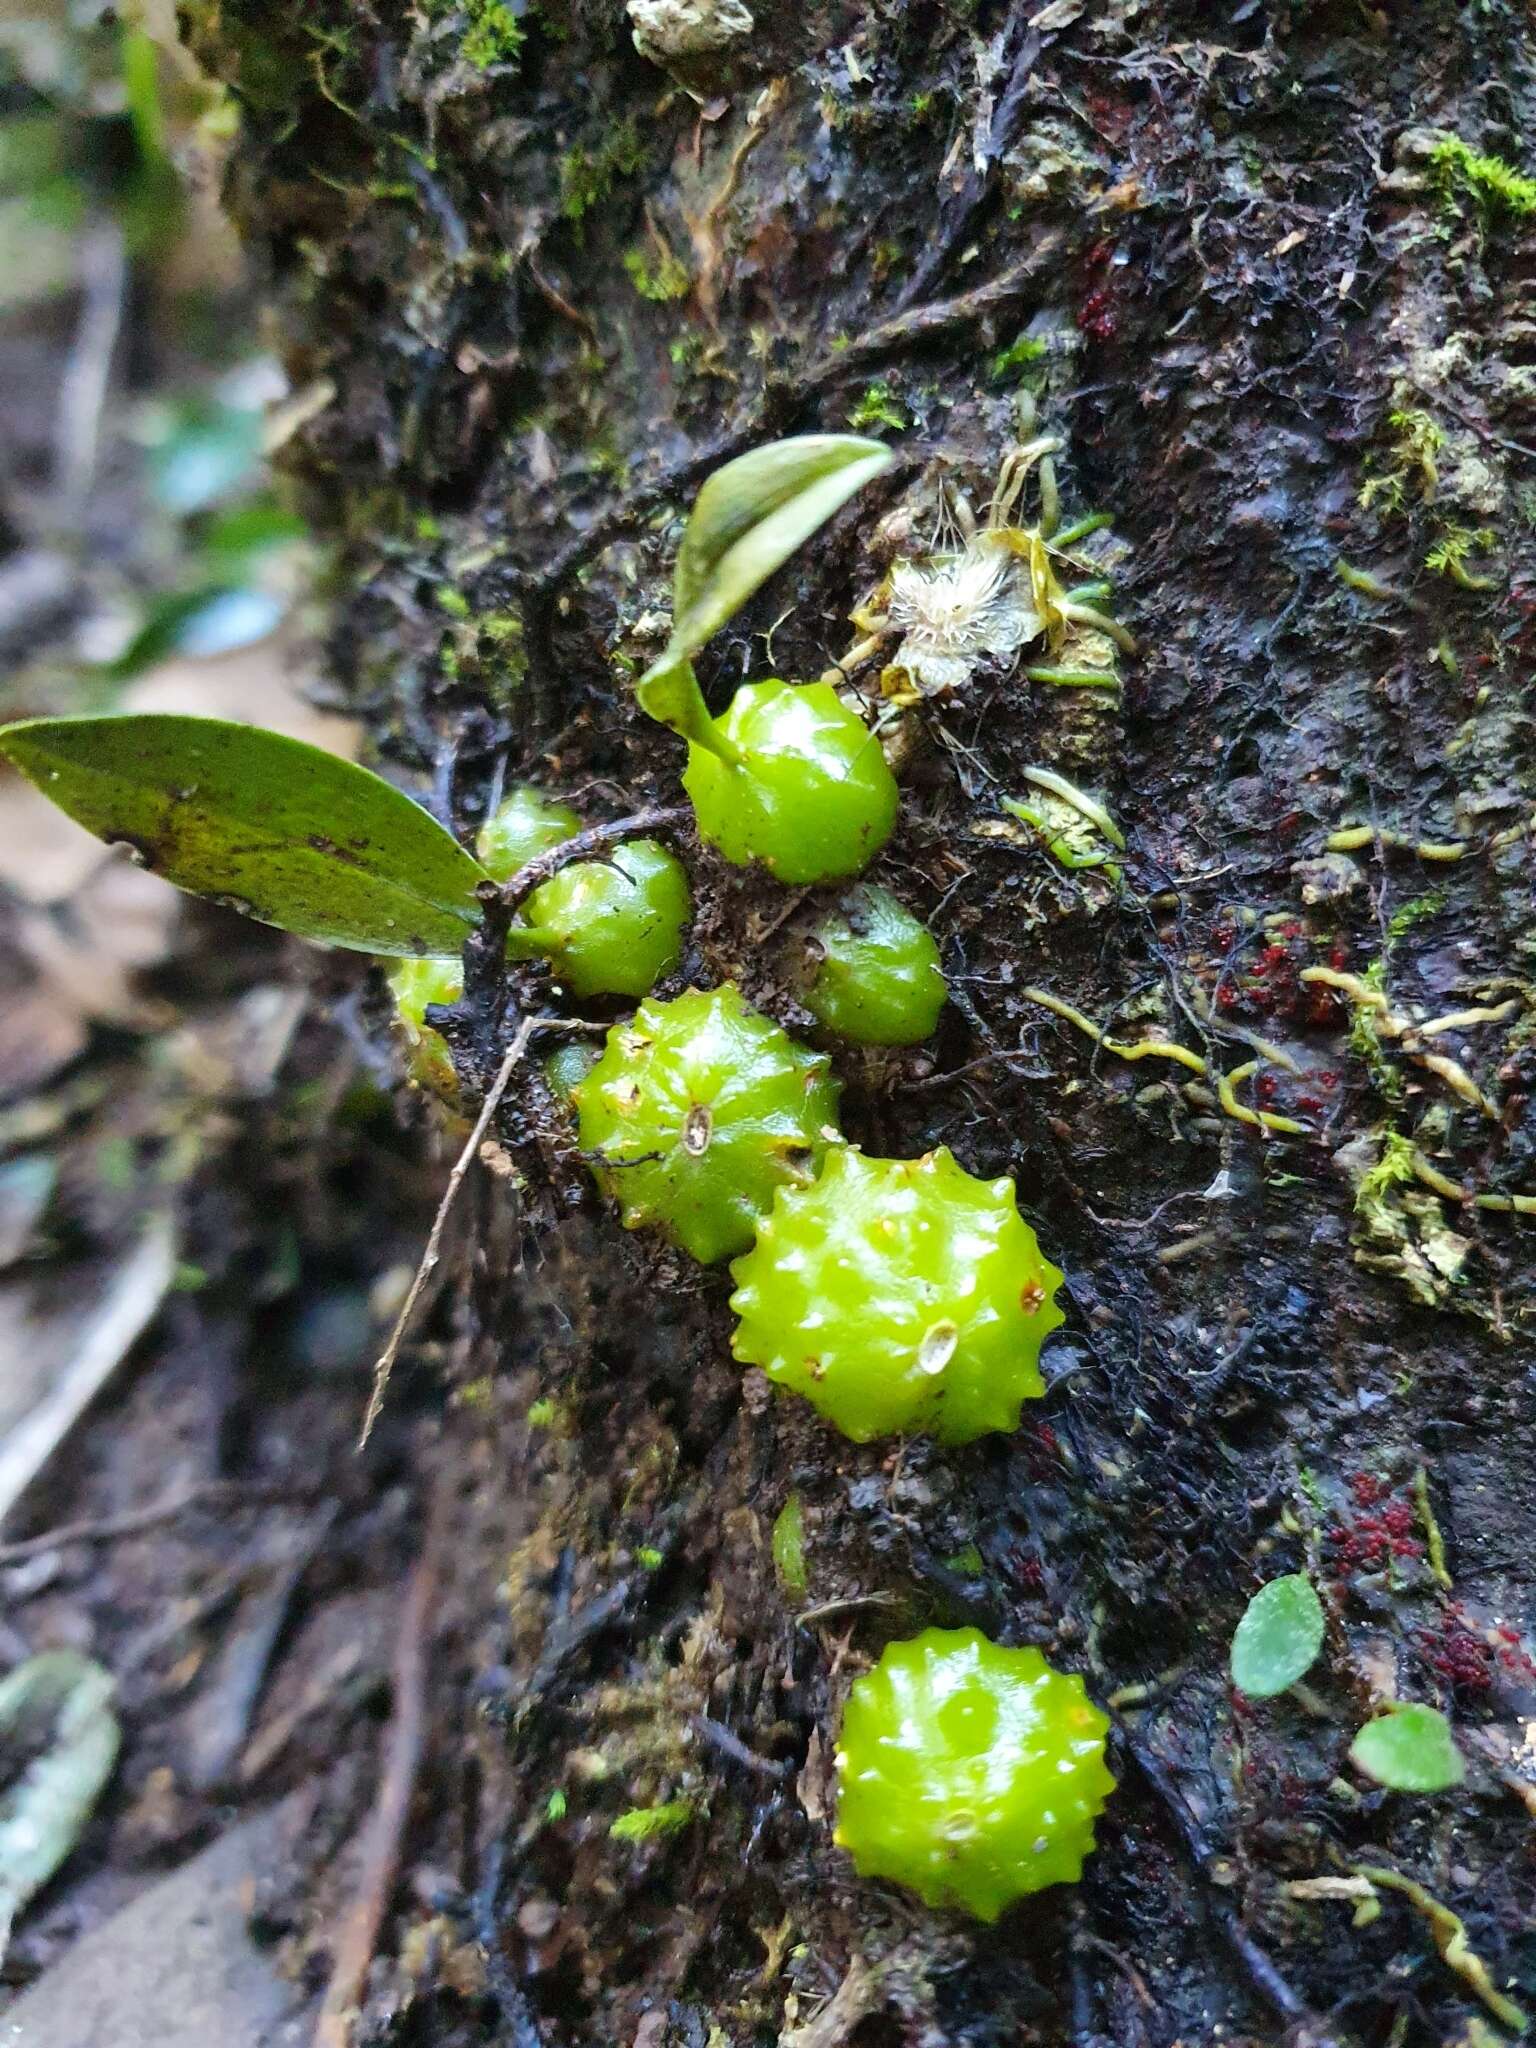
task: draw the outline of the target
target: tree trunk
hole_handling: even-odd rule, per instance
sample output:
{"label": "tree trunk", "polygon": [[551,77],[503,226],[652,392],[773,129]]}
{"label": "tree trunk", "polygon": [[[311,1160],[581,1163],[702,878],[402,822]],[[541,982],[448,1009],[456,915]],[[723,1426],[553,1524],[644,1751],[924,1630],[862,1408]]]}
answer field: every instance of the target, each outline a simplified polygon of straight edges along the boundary
{"label": "tree trunk", "polygon": [[[680,515],[719,460],[787,432],[873,428],[899,459],[713,643],[700,672],[715,705],[746,675],[819,676],[857,637],[847,618],[893,559],[930,549],[948,488],[986,504],[1028,395],[1057,455],[1064,517],[1112,515],[1083,546],[1138,640],[1120,694],[1032,682],[1012,655],[902,714],[903,819],[875,872],[933,926],[954,993],[936,1038],[914,1053],[839,1055],[847,1135],[877,1156],[949,1145],[972,1172],[1010,1175],[1071,1296],[1044,1401],[1018,1431],[967,1447],[852,1445],[730,1361],[728,1283],[616,1228],[533,1068],[515,1077],[491,1163],[462,1208],[452,1376],[403,1375],[390,1412],[434,1464],[461,1474],[418,1859],[468,1877],[485,1974],[432,1963],[402,1897],[361,2039],[460,2044],[919,2044],[1491,2041],[1501,1998],[1536,2004],[1532,1819],[1533,1422],[1536,892],[1533,888],[1531,225],[1536,189],[1512,179],[1536,110],[1536,43],[1515,0],[1244,0],[974,0],[630,1],[517,0],[185,0],[192,43],[244,102],[230,198],[266,270],[301,417],[283,456],[334,559],[331,664],[389,767],[470,837],[495,789],[531,777],[605,818],[677,797],[681,744],[636,711],[629,680],[661,647]],[[831,1838],[831,1754],[846,1688],[886,1641],[933,1622],[1037,1644],[1116,1707],[1114,1796],[1082,1885],[1042,1893],[987,1932],[857,1878]],[[809,900],[691,848],[697,918],[680,985],[734,982],[793,1031],[810,1031],[788,968]],[[1260,1704],[1229,1688],[1231,1631],[1259,1583],[1310,1571],[1330,1625],[1307,1691]],[[1379,1790],[1345,1760],[1359,1724],[1394,1695],[1445,1709],[1468,1761],[1465,1786],[1432,1798]],[[1039,766],[1102,798],[1128,845],[1083,868],[1001,806]],[[776,1570],[770,1531],[792,1495],[803,1511],[806,1591]],[[682,1801],[687,1824],[626,1841],[619,1815]],[[485,1088],[496,1048],[460,1034],[467,1086]]]}

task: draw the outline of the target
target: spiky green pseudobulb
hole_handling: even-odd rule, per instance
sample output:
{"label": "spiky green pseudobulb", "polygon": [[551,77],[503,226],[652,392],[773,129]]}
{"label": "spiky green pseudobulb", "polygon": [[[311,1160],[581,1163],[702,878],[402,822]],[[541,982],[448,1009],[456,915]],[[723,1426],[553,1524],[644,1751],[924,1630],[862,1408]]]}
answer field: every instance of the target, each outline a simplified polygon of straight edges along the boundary
{"label": "spiky green pseudobulb", "polygon": [[811,937],[816,966],[804,1001],[827,1029],[858,1044],[891,1046],[913,1045],[931,1035],[948,994],[937,945],[930,931],[887,890],[866,884],[850,891],[817,924]]}
{"label": "spiky green pseudobulb", "polygon": [[898,789],[876,738],[827,683],[797,685],[771,679],[741,686],[722,718],[711,723],[721,751],[712,751],[707,739],[690,739],[684,786],[693,802],[701,836],[733,864],[761,863],[782,884],[814,883],[854,875],[863,869],[889,838],[898,810]]}
{"label": "spiky green pseudobulb", "polygon": [[808,1184],[837,1135],[837,1090],[825,1057],[796,1044],[779,1026],[747,1005],[733,984],[711,991],[690,990],[668,1002],[643,1002],[633,1019],[610,1030],[603,1055],[574,1091],[581,1140],[601,1184],[617,1201],[626,1228],[656,1225],[701,1262],[710,1263],[745,1248],[777,1189]]}
{"label": "spiky green pseudobulb", "polygon": [[905,1883],[931,1906],[957,1906],[990,1923],[1017,1898],[1057,1883],[1076,1882],[1094,1843],[1094,1822],[1116,1784],[1103,1762],[1108,1719],[1088,1698],[1080,1677],[1054,1671],[1035,1648],[1001,1648],[975,1629],[933,1630],[887,1646],[874,1670],[854,1684],[845,1710],[836,1760],[839,1794],[835,1838],[851,1855],[859,1874]]}
{"label": "spiky green pseudobulb", "polygon": [[953,1445],[1017,1426],[1022,1401],[1044,1393],[1038,1362],[1043,1339],[1064,1320],[1053,1295],[1063,1276],[1041,1253],[1034,1233],[1018,1214],[1011,1180],[979,1181],[942,1148],[915,1161],[869,1160],[849,1148],[832,1152],[814,1185],[782,1188],[758,1229],[754,1249],[734,1262],[735,1356],[806,1399],[854,1442],[897,1433],[924,1433]]}

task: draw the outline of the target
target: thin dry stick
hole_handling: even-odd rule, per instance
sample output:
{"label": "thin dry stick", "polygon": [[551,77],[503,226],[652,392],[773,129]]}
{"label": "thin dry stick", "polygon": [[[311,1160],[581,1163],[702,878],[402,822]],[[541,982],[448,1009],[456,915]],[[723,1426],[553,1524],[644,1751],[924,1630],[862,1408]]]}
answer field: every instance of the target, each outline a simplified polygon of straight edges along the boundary
{"label": "thin dry stick", "polygon": [[386,1345],[375,1366],[371,1394],[357,1448],[361,1450],[367,1443],[383,1404],[393,1367],[415,1310],[430,1277],[439,1262],[447,1221],[456,1197],[506,1091],[514,1072],[535,1032],[560,1021],[549,1017],[524,1017],[514,1035],[469,1136],[451,1172],[416,1273]]}
{"label": "thin dry stick", "polygon": [[350,2048],[355,2018],[399,1866],[401,1845],[424,1740],[428,1625],[437,1599],[440,1556],[452,1487],[445,1471],[436,1481],[423,1548],[411,1578],[396,1640],[392,1676],[393,1704],[382,1759],[378,1794],[364,1831],[361,1849],[361,1877],[356,1895],[342,1922],[332,1972],[312,2040],[312,2048]]}
{"label": "thin dry stick", "polygon": [[0,1544],[0,1566],[10,1565],[49,1551],[80,1543],[102,1543],[146,1531],[176,1519],[197,1506],[229,1505],[242,1507],[303,1498],[303,1491],[290,1484],[213,1480],[194,1483],[158,1502],[112,1516],[59,1525],[30,1537]]}

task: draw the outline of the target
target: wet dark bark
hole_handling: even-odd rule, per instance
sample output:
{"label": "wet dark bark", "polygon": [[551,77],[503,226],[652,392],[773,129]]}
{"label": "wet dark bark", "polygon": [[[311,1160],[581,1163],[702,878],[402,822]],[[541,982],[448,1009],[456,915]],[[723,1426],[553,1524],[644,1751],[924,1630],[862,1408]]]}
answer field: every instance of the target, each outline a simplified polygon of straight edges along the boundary
{"label": "wet dark bark", "polygon": [[[1066,509],[1112,513],[1117,604],[1142,643],[1121,702],[988,670],[913,724],[901,829],[876,870],[939,934],[958,998],[921,1054],[843,1061],[849,1135],[883,1155],[948,1143],[974,1172],[1008,1173],[1071,1288],[1048,1399],[1017,1434],[957,1452],[848,1446],[730,1365],[724,1279],[683,1269],[572,1199],[549,1098],[514,1089],[500,1133],[527,1186],[488,1175],[472,1208],[452,1357],[480,1397],[451,1411],[434,1454],[462,1466],[461,1634],[437,1661],[434,1788],[420,1853],[470,1877],[490,1965],[483,1997],[419,1979],[392,2039],[622,2044],[1471,2041],[1492,2015],[1400,1892],[1368,1927],[1294,1883],[1392,1865],[1460,1914],[1493,1985],[1536,2006],[1530,1750],[1533,1516],[1532,1217],[1471,1199],[1536,1194],[1533,863],[1531,234],[1517,207],[1437,192],[1427,130],[1522,163],[1536,95],[1530,20],[1514,3],[761,5],[756,28],[673,75],[637,53],[617,1],[544,0],[515,59],[476,68],[494,8],[196,0],[192,39],[246,101],[232,200],[270,276],[277,332],[306,412],[284,459],[335,558],[332,664],[387,763],[469,833],[502,780],[529,775],[577,794],[594,819],[676,799],[679,747],[634,712],[625,678],[658,647],[679,510],[723,453],[889,408],[902,461],[721,638],[704,667],[717,703],[744,672],[820,673],[902,532],[930,533],[941,476],[985,500],[1027,375],[1061,456]],[[960,1619],[1043,1646],[1120,1707],[1117,1798],[1086,1879],[979,1936],[852,1877],[826,1819],[830,1739],[849,1679],[893,1632]],[[1307,1701],[1242,1707],[1225,1682],[1231,1627],[1261,1579],[1310,1567],[1330,1602],[1330,1637]],[[693,855],[700,914],[684,978],[730,979],[795,1029],[783,893]],[[1433,1800],[1376,1793],[1344,1761],[1359,1720],[1392,1691],[1451,1712],[1470,1763],[1465,1789]],[[999,809],[1033,763],[1100,791],[1128,837],[1123,886],[1060,865]],[[798,1603],[775,1579],[768,1532],[791,1491],[805,1504],[809,1593]],[[1210,1072],[1102,1048],[1026,989],[1067,1002],[1123,1041],[1156,1036],[1197,1052]],[[607,1834],[623,1809],[691,1800],[693,1824],[636,1848]],[[1380,1003],[1301,974],[1319,965],[1380,988]],[[398,1398],[431,1416],[444,1390],[419,1372]],[[1471,529],[1472,588],[1438,568]],[[1045,345],[1027,368],[995,361],[1025,332]],[[1414,452],[1415,413],[1440,437],[1428,467]],[[1256,1129],[1256,1108],[1304,1125],[1299,1137]],[[1451,1586],[1430,1568],[1431,1511]]]}

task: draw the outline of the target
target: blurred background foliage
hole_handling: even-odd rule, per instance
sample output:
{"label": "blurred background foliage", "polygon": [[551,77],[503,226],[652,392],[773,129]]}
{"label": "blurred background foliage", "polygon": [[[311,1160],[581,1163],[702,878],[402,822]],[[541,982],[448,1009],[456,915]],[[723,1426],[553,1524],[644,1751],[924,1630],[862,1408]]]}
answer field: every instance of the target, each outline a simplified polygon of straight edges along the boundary
{"label": "blurred background foliage", "polygon": [[174,0],[143,0],[114,10],[94,0],[3,0],[0,9],[0,379],[0,715],[110,708],[134,679],[171,657],[217,658],[265,641],[290,618],[307,571],[302,527],[274,492],[264,457],[282,426],[283,379],[261,347],[259,308],[217,201],[221,164],[238,116],[224,91],[201,77],[175,39]]}

